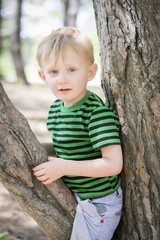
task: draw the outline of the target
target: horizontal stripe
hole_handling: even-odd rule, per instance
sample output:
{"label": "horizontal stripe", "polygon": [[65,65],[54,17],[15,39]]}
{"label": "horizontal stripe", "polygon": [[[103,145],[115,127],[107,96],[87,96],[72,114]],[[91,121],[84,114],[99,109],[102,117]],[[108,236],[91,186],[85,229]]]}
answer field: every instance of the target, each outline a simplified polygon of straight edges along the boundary
{"label": "horizontal stripe", "polygon": [[[89,147],[81,148],[83,147],[79,148],[78,147],[80,155],[82,152],[84,154],[93,153],[93,152],[91,147],[87,148]],[[69,153],[70,155],[71,150],[69,149],[59,148],[57,149],[61,152],[65,152],[66,154]],[[75,154],[77,154],[77,147],[73,150],[72,148],[72,153]],[[102,155],[100,154],[99,154],[100,156]]]}
{"label": "horizontal stripe", "polygon": [[111,130],[105,130],[96,132],[92,134],[90,134],[90,137],[93,138],[99,135],[99,134],[103,134],[101,135],[105,134],[109,134],[109,133],[113,134],[113,132],[117,134],[117,130],[113,129],[109,129]]}
{"label": "horizontal stripe", "polygon": [[69,134],[63,134],[62,132],[62,135],[58,134],[54,134],[55,137],[58,138],[79,138],[77,139],[81,138],[85,138],[84,139],[88,138],[88,133],[87,135],[83,133],[83,135],[78,134],[80,135],[75,135],[71,134],[73,135]]}
{"label": "horizontal stripe", "polygon": [[97,157],[99,157],[100,159],[101,155],[99,152],[94,153],[92,152],[83,152],[83,154],[79,152],[80,153],[71,153],[73,154],[69,153],[65,152],[66,153],[62,152],[61,152],[55,149],[58,156],[62,158],[69,159],[73,159],[78,160],[78,159],[82,160],[83,158],[83,160],[94,159]]}
{"label": "horizontal stripe", "polygon": [[104,143],[103,145],[98,146],[98,145],[94,147],[95,151],[97,151],[105,147],[115,145],[121,145],[120,140],[119,142],[115,141],[117,142],[108,143]]}
{"label": "horizontal stripe", "polygon": [[[55,123],[53,124],[53,122],[48,122],[47,121],[47,126],[51,125],[62,125],[62,124],[67,125],[82,125],[82,122],[75,121],[69,122],[65,121],[67,122],[63,121],[57,121],[59,122],[54,122]],[[84,126],[89,126],[87,124],[83,123]],[[48,128],[49,128],[49,127],[48,126]]]}
{"label": "horizontal stripe", "polygon": [[[102,179],[103,180],[102,182],[98,182],[98,184],[96,179],[93,183],[93,180],[90,185],[90,183],[84,183],[83,181],[83,185],[81,184],[77,185],[79,184],[73,184],[65,182],[67,185],[68,186],[73,190],[75,189],[79,190],[77,189],[81,190],[83,188],[88,190],[90,189],[94,190],[93,189],[95,190],[96,188],[96,191],[101,189],[99,188],[100,186],[102,190],[103,189],[105,184],[105,188],[109,183],[110,186],[110,181],[108,180],[105,181],[106,180]],[[116,179],[114,179],[114,182],[116,182]]]}
{"label": "horizontal stripe", "polygon": [[106,181],[106,178],[108,182],[111,183],[115,182],[115,176],[109,177],[103,177],[103,178],[101,177],[97,178],[93,177],[95,178],[77,176],[76,177],[74,176],[67,176],[69,175],[63,177],[65,182],[67,183],[81,185],[82,182],[83,184],[83,185],[97,181],[98,183]]}
{"label": "horizontal stripe", "polygon": [[100,106],[97,104],[84,103],[84,106],[87,107],[91,107],[98,108]]}
{"label": "horizontal stripe", "polygon": [[67,152],[67,150],[70,151],[72,150],[74,154],[74,151],[77,151],[77,147],[79,151],[83,151],[81,150],[85,151],[85,149],[92,149],[92,145],[91,144],[87,144],[86,146],[86,142],[84,145],[79,145],[75,144],[75,146],[59,146],[55,144],[54,143],[54,147],[56,147],[60,149],[66,150]]}
{"label": "horizontal stripe", "polygon": [[67,184],[73,184],[74,182],[74,185],[80,185],[82,188],[82,183],[84,185],[92,183],[93,183],[97,180],[94,178],[88,178],[82,177],[79,179],[80,178],[75,179],[75,178],[68,179],[67,177],[63,177],[64,182]]}
{"label": "horizontal stripe", "polygon": [[71,142],[73,143],[71,147],[71,144],[67,142],[68,144],[69,145],[65,144],[64,146],[60,145],[62,146],[57,145],[57,144],[54,140],[54,147],[56,147],[60,149],[69,150],[74,150],[72,151],[76,150],[77,152],[77,148],[79,150],[83,149],[92,148],[92,146],[89,142],[89,144],[86,144],[86,140],[82,145],[82,142],[79,143],[79,141],[77,142],[73,142],[75,143]]}
{"label": "horizontal stripe", "polygon": [[75,143],[73,144],[78,143],[79,145],[80,142],[84,143],[84,140],[82,140],[74,139],[74,142],[72,138],[72,140],[66,140],[68,141],[62,140],[51,139],[53,140],[53,145],[55,141],[56,145],[57,143],[60,144],[71,144]]}
{"label": "horizontal stripe", "polygon": [[118,188],[120,186],[121,182],[119,182],[116,186],[116,188],[112,189],[114,188],[105,188],[107,189],[103,191],[84,193],[77,193],[80,197],[80,198],[84,200],[87,199],[98,198],[103,197],[110,194],[114,193]]}
{"label": "horizontal stripe", "polygon": [[73,160],[80,161],[93,160],[98,158],[96,157],[100,158],[99,154],[98,156],[94,156],[96,155],[92,156],[94,155],[91,156],[87,156],[85,155],[84,157],[80,156],[82,157],[74,156],[75,155],[71,156],[57,155],[59,154],[56,155],[60,158],[65,158],[67,160]]}
{"label": "horizontal stripe", "polygon": [[84,187],[81,189],[77,187],[78,188],[71,187],[67,184],[66,184],[72,191],[76,191],[78,193],[84,193],[89,192],[87,193],[93,192],[91,193],[95,192],[99,192],[106,191],[106,189],[111,189],[111,188],[110,184],[106,185],[105,181],[104,184],[98,184],[94,185],[97,186],[93,188],[92,186],[90,187]]}
{"label": "horizontal stripe", "polygon": [[97,145],[96,144],[101,142],[102,143],[104,141],[110,140],[111,143],[113,141],[114,143],[114,140],[118,140],[119,143],[119,136],[112,136],[110,137],[103,137],[97,140],[92,142],[93,145]]}
{"label": "horizontal stripe", "polygon": [[[73,129],[73,128],[61,128],[61,131],[67,131],[65,132],[69,131],[72,131]],[[74,132],[75,131],[78,132],[82,132],[82,129],[80,128],[74,128]],[[57,128],[49,128],[50,131],[56,131],[60,128],[59,127]],[[83,127],[83,132],[88,132],[88,130],[84,128]]]}
{"label": "horizontal stripe", "polygon": [[88,189],[90,190],[85,189],[87,190],[83,189],[85,190],[78,189],[77,188],[75,192],[78,193],[82,193],[80,194],[88,192],[87,193],[91,192],[90,193],[92,192],[93,195],[93,193],[97,193],[107,191],[111,189],[111,190],[116,188],[119,182],[121,182],[119,178],[117,178],[116,181],[115,181],[113,186],[110,185],[108,186],[103,185],[103,189],[99,189],[95,190],[96,189]]}
{"label": "horizontal stripe", "polygon": [[86,107],[85,109],[83,105],[79,110],[78,112],[84,114],[90,114],[91,112],[91,110],[87,108]]}
{"label": "horizontal stripe", "polygon": [[97,129],[97,126],[100,128],[104,127],[115,126],[113,127],[117,126],[112,123],[102,123],[100,124],[95,125],[91,127],[89,127],[90,132],[91,131]]}
{"label": "horizontal stripe", "polygon": [[114,117],[109,115],[104,115],[106,116],[102,116],[100,117],[96,116],[94,119],[93,116],[90,122],[90,124],[93,124],[94,122],[98,123],[97,122],[105,120],[107,122],[112,122],[113,124],[113,119],[116,120],[118,119]]}
{"label": "horizontal stripe", "polygon": [[[84,180],[84,181],[91,180],[100,179],[102,178],[89,177],[79,176],[69,175],[65,175],[63,178],[67,179],[67,181],[71,180],[71,182],[73,178],[75,182],[76,181],[79,181],[80,182]],[[116,176],[112,176],[108,177],[110,180],[111,182],[115,177]]]}
{"label": "horizontal stripe", "polygon": [[96,178],[92,177],[88,177],[80,176],[68,175],[66,175],[62,178],[66,179],[68,180],[66,181],[71,180],[73,179],[74,181],[77,180],[78,181],[90,179],[91,180],[92,179],[93,180]]}
{"label": "horizontal stripe", "polygon": [[52,119],[50,120],[57,119],[67,119],[68,122],[68,119],[72,119],[75,118],[76,120],[80,119],[89,120],[89,116],[83,116],[72,114],[74,115],[68,115],[56,116],[52,117],[54,116],[50,114],[49,113],[48,120]]}
{"label": "horizontal stripe", "polygon": [[108,108],[104,109],[104,108],[96,110],[95,110],[93,114],[92,113],[92,118],[94,115],[98,116],[99,115],[104,116],[102,115],[106,114],[104,115],[109,114],[113,116],[115,117],[117,116],[114,116],[113,111]]}
{"label": "horizontal stripe", "polygon": [[[66,153],[62,152],[57,152],[58,154],[67,155],[65,156],[70,156],[74,155],[75,156],[80,155],[78,156],[84,155],[84,156],[89,154],[92,155],[96,153],[92,153],[94,152],[90,150],[91,151],[86,151],[84,150],[83,152],[77,151],[79,152],[71,152],[73,153],[69,152],[71,153],[64,152]],[[96,154],[98,155],[100,154],[98,153]]]}

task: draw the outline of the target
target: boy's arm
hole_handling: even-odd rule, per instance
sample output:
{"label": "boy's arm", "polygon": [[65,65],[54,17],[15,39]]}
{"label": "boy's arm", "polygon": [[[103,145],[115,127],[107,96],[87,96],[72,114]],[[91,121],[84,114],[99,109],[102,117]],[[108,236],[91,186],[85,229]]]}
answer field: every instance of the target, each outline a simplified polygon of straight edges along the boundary
{"label": "boy's arm", "polygon": [[67,161],[65,164],[65,175],[74,175],[78,176],[95,177],[101,177],[112,176],[116,175],[120,173],[122,169],[123,161],[121,146],[119,145],[110,145],[112,146],[108,146],[101,149],[102,154],[102,158],[94,159],[96,160],[76,161]]}
{"label": "boy's arm", "polygon": [[52,182],[65,175],[73,175],[77,176],[94,177],[100,177],[113,176],[119,174],[121,171],[123,163],[122,151],[120,145],[110,145],[112,146],[108,146],[101,149],[102,154],[102,158],[100,158],[92,160],[81,161],[67,160],[59,158],[51,157],[48,158],[49,162],[44,163],[38,166],[33,169],[34,173],[38,180],[39,180],[44,184],[49,184]]}

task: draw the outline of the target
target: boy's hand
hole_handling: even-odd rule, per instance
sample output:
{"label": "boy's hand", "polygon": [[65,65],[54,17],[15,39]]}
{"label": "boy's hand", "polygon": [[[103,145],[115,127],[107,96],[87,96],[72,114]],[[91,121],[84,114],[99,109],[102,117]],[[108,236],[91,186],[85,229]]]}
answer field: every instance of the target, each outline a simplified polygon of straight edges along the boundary
{"label": "boy's hand", "polygon": [[38,180],[42,182],[42,183],[46,185],[51,183],[56,180],[62,177],[65,174],[63,173],[64,165],[63,167],[64,160],[59,158],[53,157],[48,157],[48,162],[46,162],[37,166],[34,168],[33,169],[34,174]]}

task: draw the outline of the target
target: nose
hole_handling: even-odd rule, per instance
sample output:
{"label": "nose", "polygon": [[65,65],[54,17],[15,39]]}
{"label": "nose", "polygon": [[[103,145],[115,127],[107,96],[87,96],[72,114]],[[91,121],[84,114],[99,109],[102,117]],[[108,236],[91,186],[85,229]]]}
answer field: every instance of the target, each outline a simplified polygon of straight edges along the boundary
{"label": "nose", "polygon": [[60,84],[64,84],[68,82],[67,79],[66,75],[63,73],[61,73],[58,78],[58,83]]}

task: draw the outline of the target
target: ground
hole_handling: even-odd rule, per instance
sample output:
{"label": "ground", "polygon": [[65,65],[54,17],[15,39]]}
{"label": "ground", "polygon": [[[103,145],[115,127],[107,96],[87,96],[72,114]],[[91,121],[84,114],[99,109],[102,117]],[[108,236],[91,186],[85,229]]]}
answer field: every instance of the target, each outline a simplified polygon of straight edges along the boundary
{"label": "ground", "polygon": [[47,238],[43,232],[39,227],[35,221],[26,213],[23,210],[19,204],[13,198],[3,186],[0,182],[0,233],[7,231],[9,234],[6,240],[47,240]]}
{"label": "ground", "polygon": [[[47,117],[47,113],[50,105],[55,98],[45,85],[36,85],[26,86],[19,84],[13,84],[4,82],[3,86],[9,97],[14,104],[27,119],[33,131],[40,142],[48,142],[52,139],[49,133],[46,129],[45,121]],[[9,234],[7,240],[47,240],[47,238],[43,232],[37,224],[22,208],[18,203],[8,192],[0,182],[0,233],[7,231]],[[103,99],[103,94],[101,89],[96,87],[90,87],[89,90],[93,91]]]}

